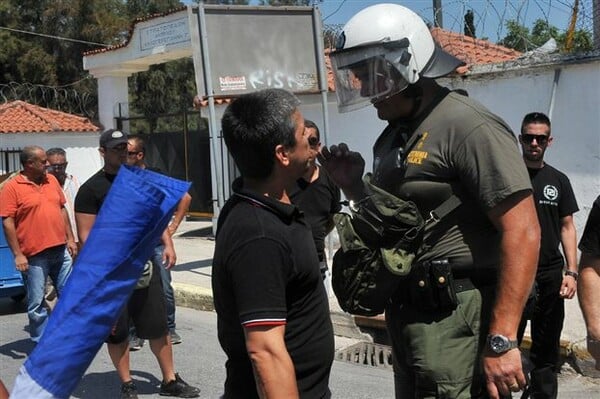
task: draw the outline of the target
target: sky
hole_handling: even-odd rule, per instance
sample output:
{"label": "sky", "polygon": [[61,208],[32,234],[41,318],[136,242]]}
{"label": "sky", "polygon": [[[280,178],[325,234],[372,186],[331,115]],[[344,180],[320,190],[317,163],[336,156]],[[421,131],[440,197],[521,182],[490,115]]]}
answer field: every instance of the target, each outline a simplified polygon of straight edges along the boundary
{"label": "sky", "polygon": [[[467,10],[472,9],[475,15],[475,22],[476,34],[479,39],[485,37],[494,42],[501,40],[506,34],[505,23],[511,19],[517,19],[527,27],[531,27],[534,21],[540,18],[547,20],[562,32],[567,29],[571,15],[571,11],[574,0],[441,0],[443,13],[443,27],[448,30],[463,33],[463,17]],[[356,13],[367,6],[384,2],[401,4],[413,10],[428,22],[433,22],[433,0],[378,1],[374,0],[325,0],[317,2],[325,24],[344,24]],[[580,19],[577,26],[582,28],[582,24],[591,28],[592,0],[580,0]],[[258,4],[258,1],[252,1],[251,4]]]}

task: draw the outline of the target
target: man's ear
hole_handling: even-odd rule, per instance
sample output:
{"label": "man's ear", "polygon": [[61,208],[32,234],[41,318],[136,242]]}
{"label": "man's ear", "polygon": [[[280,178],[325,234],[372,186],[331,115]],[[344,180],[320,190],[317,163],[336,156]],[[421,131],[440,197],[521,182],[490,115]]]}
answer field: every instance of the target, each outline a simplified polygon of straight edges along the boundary
{"label": "man's ear", "polygon": [[547,147],[551,146],[551,145],[553,141],[553,136],[549,136],[547,142]]}
{"label": "man's ear", "polygon": [[105,155],[105,149],[103,147],[99,147],[98,150],[101,156],[104,157]]}
{"label": "man's ear", "polygon": [[275,147],[275,157],[278,163],[279,162],[282,166],[286,166],[289,165],[290,161],[289,159],[288,152],[284,145],[280,144]]}

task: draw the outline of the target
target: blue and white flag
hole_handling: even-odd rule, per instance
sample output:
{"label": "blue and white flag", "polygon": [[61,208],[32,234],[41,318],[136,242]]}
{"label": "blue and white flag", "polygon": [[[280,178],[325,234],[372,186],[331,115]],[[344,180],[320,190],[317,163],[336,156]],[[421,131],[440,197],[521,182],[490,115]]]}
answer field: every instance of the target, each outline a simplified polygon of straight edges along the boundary
{"label": "blue and white flag", "polygon": [[122,166],[98,214],[93,227],[85,244],[77,258],[68,281],[50,318],[41,339],[19,372],[10,399],[56,399],[69,398],[110,332],[142,272],[144,264],[150,257],[168,223],[177,204],[189,187],[188,183],[143,169]]}

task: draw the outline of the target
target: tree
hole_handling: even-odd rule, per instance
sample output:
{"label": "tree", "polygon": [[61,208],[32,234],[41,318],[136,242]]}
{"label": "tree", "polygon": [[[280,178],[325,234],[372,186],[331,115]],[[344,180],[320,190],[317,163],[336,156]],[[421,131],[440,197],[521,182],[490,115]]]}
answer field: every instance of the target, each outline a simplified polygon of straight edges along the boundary
{"label": "tree", "polygon": [[[566,33],[560,33],[559,29],[549,24],[545,19],[539,19],[535,21],[530,33],[529,29],[514,20],[507,21],[507,28],[508,34],[498,43],[507,47],[523,52],[529,51],[539,47],[545,43],[551,38],[555,39],[560,49],[564,52],[564,47],[566,40]],[[591,51],[593,48],[593,43],[591,33],[584,30],[576,30],[574,33],[574,45],[570,52],[580,52]]]}
{"label": "tree", "polygon": [[0,26],[8,28],[0,31],[0,98],[5,101],[19,99],[43,106],[86,115],[93,119],[97,113],[96,85],[90,83],[88,72],[82,70],[82,53],[98,48],[98,44],[116,44],[121,42],[126,35],[129,22],[124,11],[124,4],[122,0],[0,0]]}

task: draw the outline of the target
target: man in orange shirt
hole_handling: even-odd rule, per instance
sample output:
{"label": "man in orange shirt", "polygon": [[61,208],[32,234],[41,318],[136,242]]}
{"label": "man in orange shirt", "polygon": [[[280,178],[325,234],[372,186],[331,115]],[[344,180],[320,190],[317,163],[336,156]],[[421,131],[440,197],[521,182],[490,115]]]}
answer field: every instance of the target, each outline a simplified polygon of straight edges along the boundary
{"label": "man in orange shirt", "polygon": [[0,214],[7,242],[14,256],[16,269],[22,272],[26,282],[28,303],[29,330],[32,341],[38,342],[42,335],[49,315],[44,305],[44,292],[46,279],[49,275],[60,294],[71,271],[72,257],[76,255],[77,247],[74,241],[72,229],[65,206],[66,201],[60,185],[55,177],[46,173],[48,162],[45,151],[39,146],[24,147],[19,157],[23,168],[20,174],[6,183],[0,192]]}

